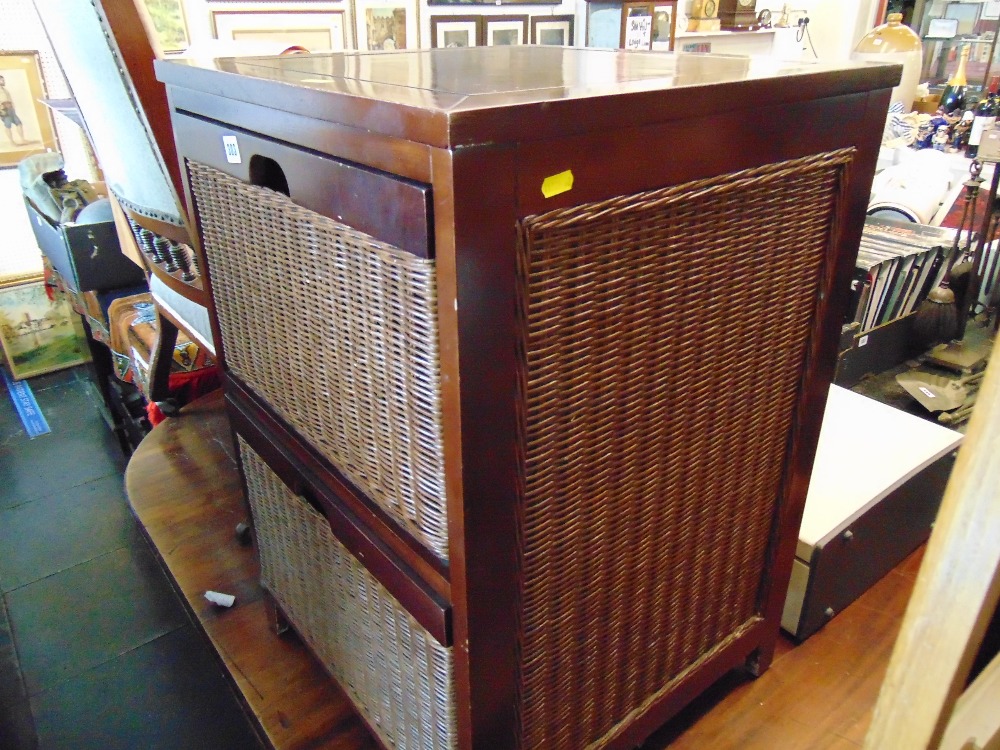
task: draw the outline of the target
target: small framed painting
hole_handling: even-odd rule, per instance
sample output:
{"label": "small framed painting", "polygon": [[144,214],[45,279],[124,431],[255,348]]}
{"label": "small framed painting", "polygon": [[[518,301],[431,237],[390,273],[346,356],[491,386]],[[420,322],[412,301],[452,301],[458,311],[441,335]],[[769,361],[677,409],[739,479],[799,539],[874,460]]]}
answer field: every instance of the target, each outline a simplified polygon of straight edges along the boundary
{"label": "small framed painting", "polygon": [[300,46],[311,52],[342,51],[345,47],[344,11],[298,11],[278,12],[265,10],[211,11],[212,24],[215,37],[221,40],[267,42],[273,42],[289,46]]}
{"label": "small framed painting", "polygon": [[486,46],[510,46],[528,44],[528,15],[513,15],[511,16],[485,16],[485,40]]}
{"label": "small framed painting", "polygon": [[418,5],[416,0],[354,0],[354,15],[356,28],[357,49],[364,51],[415,49],[419,48]]}
{"label": "small framed painting", "polygon": [[654,6],[652,2],[624,2],[622,11],[619,47],[629,50],[648,50],[652,48],[654,11]]}
{"label": "small framed painting", "polygon": [[590,47],[610,49],[619,47],[620,41],[622,10],[622,4],[613,2],[587,2],[587,11],[586,46]]}
{"label": "small framed painting", "polygon": [[431,17],[431,47],[436,48],[448,48],[481,46],[483,38],[483,16],[462,16],[446,15]]}
{"label": "small framed painting", "polygon": [[561,46],[572,46],[574,42],[574,15],[559,15],[557,16],[532,16],[531,21],[531,43],[538,45]]}
{"label": "small framed painting", "polygon": [[143,5],[153,24],[158,42],[164,52],[179,52],[185,50],[189,45],[187,25],[181,0],[144,0]]}
{"label": "small framed painting", "polygon": [[49,299],[44,282],[35,282],[0,289],[0,343],[14,379],[21,379],[77,365],[90,360],[89,350],[80,318],[73,311],[68,301],[61,294]]}
{"label": "small framed painting", "polygon": [[652,48],[658,50],[673,51],[675,43],[678,0],[657,0],[654,6],[652,28]]}
{"label": "small framed painting", "polygon": [[51,112],[41,101],[47,96],[37,51],[0,51],[0,121],[3,131],[0,135],[0,167],[13,167],[26,157],[50,150],[59,150]]}

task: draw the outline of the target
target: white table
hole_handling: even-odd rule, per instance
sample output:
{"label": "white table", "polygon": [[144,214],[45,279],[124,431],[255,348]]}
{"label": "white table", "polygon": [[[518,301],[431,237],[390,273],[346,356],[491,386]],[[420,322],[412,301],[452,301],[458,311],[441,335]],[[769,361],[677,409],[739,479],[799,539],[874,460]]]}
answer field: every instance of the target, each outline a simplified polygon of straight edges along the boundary
{"label": "white table", "polygon": [[800,639],[808,636],[887,572],[928,537],[955,451],[964,437],[958,432],[834,385],[829,394],[800,532],[789,591],[782,618],[782,627]]}

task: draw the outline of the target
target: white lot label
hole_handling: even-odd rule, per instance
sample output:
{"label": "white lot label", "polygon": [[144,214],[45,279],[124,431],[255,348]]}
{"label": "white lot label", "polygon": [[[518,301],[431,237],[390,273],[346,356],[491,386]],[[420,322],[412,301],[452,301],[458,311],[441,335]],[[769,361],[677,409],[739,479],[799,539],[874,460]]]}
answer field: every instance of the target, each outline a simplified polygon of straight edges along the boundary
{"label": "white lot label", "polygon": [[222,138],[227,160],[228,163],[237,164],[241,163],[241,156],[236,136],[232,135],[227,135]]}

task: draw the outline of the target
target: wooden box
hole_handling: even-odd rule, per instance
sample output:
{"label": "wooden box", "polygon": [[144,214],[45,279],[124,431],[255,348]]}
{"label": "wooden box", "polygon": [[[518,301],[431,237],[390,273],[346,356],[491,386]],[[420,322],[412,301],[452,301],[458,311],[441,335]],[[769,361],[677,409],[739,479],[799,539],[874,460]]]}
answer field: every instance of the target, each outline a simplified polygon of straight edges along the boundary
{"label": "wooden box", "polygon": [[732,667],[766,668],[772,658],[811,467],[888,101],[900,67],[800,65],[745,58],[523,46],[157,63],[158,76],[168,85],[174,130],[212,298],[230,416],[243,444],[243,469],[262,542],[263,581],[280,609],[352,698],[385,746],[487,748],[632,747]]}
{"label": "wooden box", "polygon": [[912,332],[916,316],[915,312],[861,333],[845,330],[840,346],[835,381],[839,386],[850,387],[858,383],[867,375],[880,373],[898,366],[907,360],[921,354],[924,350],[919,340]]}
{"label": "wooden box", "polygon": [[88,291],[103,291],[141,283],[145,277],[142,269],[122,253],[113,221],[82,224],[54,222],[36,208],[30,200],[24,199],[33,231],[40,248],[70,289],[77,292]]}
{"label": "wooden box", "polygon": [[798,541],[789,590],[782,618],[782,627],[798,639],[806,639],[891,570],[928,538],[962,438],[961,433],[833,385],[827,405]]}

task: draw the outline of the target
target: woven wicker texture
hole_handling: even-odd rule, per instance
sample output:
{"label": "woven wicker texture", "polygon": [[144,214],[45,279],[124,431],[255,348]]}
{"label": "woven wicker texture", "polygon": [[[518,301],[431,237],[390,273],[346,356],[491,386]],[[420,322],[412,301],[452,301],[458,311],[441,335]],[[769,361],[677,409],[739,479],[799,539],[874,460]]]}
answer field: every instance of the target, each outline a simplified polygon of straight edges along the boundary
{"label": "woven wicker texture", "polygon": [[228,366],[359,488],[441,558],[447,559],[447,523],[443,473],[435,269],[433,260],[419,258],[299,206],[282,194],[241,182],[208,166],[187,162]]}
{"label": "woven wicker texture", "polygon": [[296,630],[348,694],[387,747],[417,750],[445,750],[456,746],[451,650],[438,644],[333,536],[325,517],[290,491],[242,439],[238,441],[255,525],[263,585],[271,592]]}
{"label": "woven wicker texture", "polygon": [[683,672],[758,620],[758,598],[774,511],[780,494],[790,433],[822,274],[836,231],[835,212],[852,149],[526,218],[522,225],[520,261],[523,291],[523,505],[520,509],[521,565],[519,706],[522,748],[599,748],[630,716]]}

